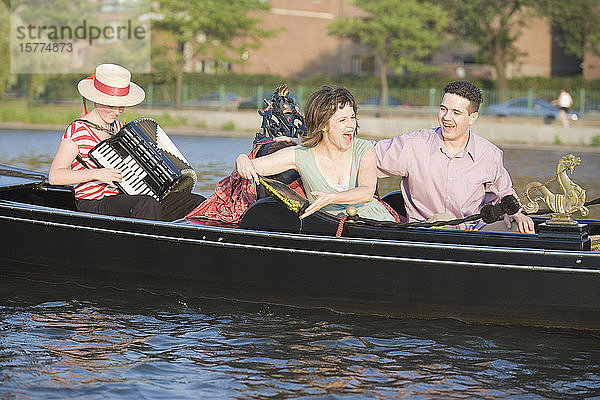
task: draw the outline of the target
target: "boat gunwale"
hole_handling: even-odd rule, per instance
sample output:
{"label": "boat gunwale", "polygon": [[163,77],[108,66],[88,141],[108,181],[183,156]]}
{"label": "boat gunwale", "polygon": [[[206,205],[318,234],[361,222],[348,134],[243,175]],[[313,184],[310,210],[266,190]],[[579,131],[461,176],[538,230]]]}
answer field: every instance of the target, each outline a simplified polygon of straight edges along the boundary
{"label": "boat gunwale", "polygon": [[[409,261],[424,263],[433,263],[453,265],[469,265],[475,267],[517,268],[531,270],[543,270],[547,271],[600,273],[600,266],[596,269],[559,266],[525,265],[453,260],[434,258],[400,257],[399,256],[361,253],[349,253],[281,246],[272,246],[244,243],[234,240],[224,241],[224,236],[234,235],[238,238],[249,234],[259,238],[278,238],[294,242],[298,240],[325,244],[333,242],[368,246],[389,247],[397,249],[410,248],[417,249],[428,249],[440,251],[457,250],[472,252],[484,251],[489,254],[505,254],[509,251],[514,258],[520,255],[578,258],[575,263],[580,262],[581,258],[600,258],[600,252],[550,249],[505,247],[465,244],[455,244],[415,241],[401,241],[390,239],[379,239],[314,235],[297,233],[282,233],[205,225],[186,222],[170,222],[143,220],[67,211],[43,206],[34,206],[50,210],[48,214],[64,215],[71,217],[83,216],[98,219],[137,225],[141,223],[146,227],[159,226],[175,231],[183,229],[189,232],[198,232],[207,231],[220,237],[215,239],[205,237],[201,238],[183,237],[174,235],[150,233],[123,229],[96,227],[86,225],[0,215],[0,220],[16,220],[27,223],[77,229],[88,231],[117,234],[127,236],[165,240],[223,247],[242,248],[286,252],[300,252],[304,254],[325,255],[347,258],[355,257],[364,259],[394,261]],[[0,200],[0,207],[22,210],[30,210],[25,203]],[[12,203],[6,206],[5,202]]]}

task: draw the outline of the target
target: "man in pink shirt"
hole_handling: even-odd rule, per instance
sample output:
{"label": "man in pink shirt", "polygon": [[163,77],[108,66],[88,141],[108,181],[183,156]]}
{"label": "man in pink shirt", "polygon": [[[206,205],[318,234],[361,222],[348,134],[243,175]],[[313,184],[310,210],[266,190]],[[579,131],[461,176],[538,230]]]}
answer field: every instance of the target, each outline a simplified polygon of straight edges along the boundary
{"label": "man in pink shirt", "polygon": [[[439,215],[448,215],[454,218],[462,218],[478,213],[485,204],[497,202],[506,195],[516,195],[509,175],[503,165],[503,152],[487,140],[471,132],[471,127],[478,117],[478,108],[483,99],[480,90],[470,82],[457,81],[446,84],[438,116],[439,128],[415,131],[388,139],[378,141],[375,147],[377,156],[378,177],[403,176],[401,186],[409,221],[423,221]],[[520,232],[534,233],[534,223],[530,218],[519,212],[512,215],[504,215],[504,222],[494,223],[487,226],[480,220],[465,227],[465,229],[510,230],[512,222]]]}

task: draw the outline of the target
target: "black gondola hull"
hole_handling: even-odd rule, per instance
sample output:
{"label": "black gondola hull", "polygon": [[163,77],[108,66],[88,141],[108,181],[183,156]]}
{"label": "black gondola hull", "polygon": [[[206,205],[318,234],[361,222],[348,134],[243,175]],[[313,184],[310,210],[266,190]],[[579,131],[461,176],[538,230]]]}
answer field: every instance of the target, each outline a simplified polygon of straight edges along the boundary
{"label": "black gondola hull", "polygon": [[188,222],[162,223],[92,215],[0,200],[0,228],[2,244],[0,267],[3,273],[51,282],[74,282],[95,287],[108,286],[123,289],[143,289],[158,293],[177,293],[187,297],[221,298],[305,307],[321,307],[343,312],[374,314],[396,317],[436,318],[454,318],[466,321],[500,323],[576,329],[600,330],[600,254],[592,252],[485,246],[479,245],[355,238],[338,238],[330,236],[269,232],[210,226]]}

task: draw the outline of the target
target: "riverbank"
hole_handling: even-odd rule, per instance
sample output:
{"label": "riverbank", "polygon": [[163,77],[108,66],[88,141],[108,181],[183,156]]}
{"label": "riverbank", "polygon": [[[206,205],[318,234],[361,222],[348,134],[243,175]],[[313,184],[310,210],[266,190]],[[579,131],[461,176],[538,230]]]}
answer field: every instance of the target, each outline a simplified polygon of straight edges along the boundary
{"label": "riverbank", "polygon": [[[557,122],[545,125],[540,119],[491,117],[482,115],[475,124],[474,131],[498,145],[539,146],[557,146],[580,147],[600,146],[600,120],[585,120],[575,121],[571,127],[563,127]],[[164,129],[171,135],[210,136],[229,137],[245,137],[252,138],[256,132],[260,130],[261,118],[256,111],[173,110],[137,108],[124,112],[122,120],[127,121],[140,116],[154,117]],[[424,114],[414,115],[406,113],[380,117],[370,114],[362,114],[359,120],[361,136],[375,139],[391,137],[404,132],[437,126],[436,114]],[[36,123],[15,121],[0,121],[0,129],[23,130],[63,130],[67,124]]]}

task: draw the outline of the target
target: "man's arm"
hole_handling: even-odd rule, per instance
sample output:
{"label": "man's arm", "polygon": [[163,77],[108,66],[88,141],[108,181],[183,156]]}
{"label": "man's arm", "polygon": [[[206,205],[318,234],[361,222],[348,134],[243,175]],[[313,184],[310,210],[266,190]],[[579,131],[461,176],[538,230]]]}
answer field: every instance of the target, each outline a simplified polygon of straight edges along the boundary
{"label": "man's arm", "polygon": [[[512,186],[512,182],[509,173],[505,168],[503,162],[502,152],[500,152],[497,162],[497,170],[496,179],[488,189],[491,189],[500,199],[507,195],[513,195],[518,199],[516,192]],[[533,220],[519,211],[512,215],[504,215],[504,221],[507,227],[510,228],[513,221],[517,223],[518,230],[522,233],[535,233]]]}
{"label": "man's arm", "polygon": [[406,150],[409,146],[407,138],[404,134],[390,139],[379,140],[375,145],[375,150],[377,158],[377,177],[382,178],[392,176],[405,176],[410,157],[412,156],[412,152]]}

